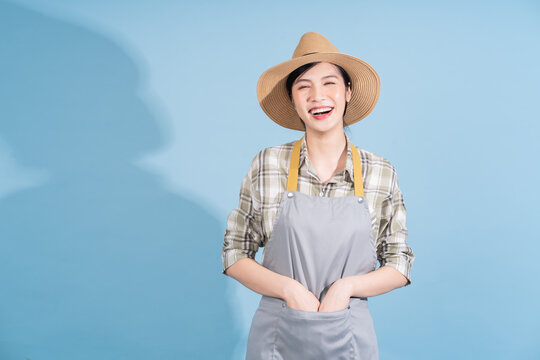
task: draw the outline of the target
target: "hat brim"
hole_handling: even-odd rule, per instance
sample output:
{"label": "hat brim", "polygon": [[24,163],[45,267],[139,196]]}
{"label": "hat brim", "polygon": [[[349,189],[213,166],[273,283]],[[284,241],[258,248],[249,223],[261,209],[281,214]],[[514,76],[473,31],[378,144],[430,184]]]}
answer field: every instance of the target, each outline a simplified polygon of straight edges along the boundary
{"label": "hat brim", "polygon": [[370,65],[358,58],[343,53],[314,53],[286,61],[268,69],[260,76],[257,85],[257,95],[260,105],[265,113],[276,123],[287,128],[304,131],[305,127],[289,98],[286,87],[286,79],[291,72],[303,65],[313,62],[329,62],[340,66],[350,75],[352,86],[352,94],[351,99],[347,105],[347,109],[344,119],[345,125],[350,125],[363,119],[372,111],[376,104],[380,93],[380,79],[377,73]]}

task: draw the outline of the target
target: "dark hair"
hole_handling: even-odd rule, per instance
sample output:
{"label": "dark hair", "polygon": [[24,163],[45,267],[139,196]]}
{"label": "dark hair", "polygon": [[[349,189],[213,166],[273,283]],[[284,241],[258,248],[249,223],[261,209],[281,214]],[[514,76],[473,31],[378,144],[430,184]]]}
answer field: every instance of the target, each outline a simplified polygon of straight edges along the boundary
{"label": "dark hair", "polygon": [[[292,102],[292,86],[295,80],[302,74],[320,62],[313,62],[306,64],[299,67],[290,73],[286,80],[286,88],[290,99]],[[340,66],[336,64],[333,64],[339,69],[342,76],[344,80],[345,87],[349,86],[350,81],[351,83],[350,77],[346,71]],[[345,103],[345,107],[343,115],[344,118],[346,111],[347,107],[347,103]],[[345,128],[345,122],[343,118],[343,123]],[[352,89],[352,83],[351,86]]]}

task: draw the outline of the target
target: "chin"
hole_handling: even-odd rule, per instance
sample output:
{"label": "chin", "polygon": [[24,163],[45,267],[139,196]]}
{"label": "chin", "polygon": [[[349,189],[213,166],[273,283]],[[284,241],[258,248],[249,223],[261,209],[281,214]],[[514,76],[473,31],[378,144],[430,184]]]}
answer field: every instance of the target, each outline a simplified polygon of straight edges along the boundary
{"label": "chin", "polygon": [[325,122],[324,124],[322,123],[316,123],[306,124],[306,130],[307,132],[308,128],[312,131],[320,132],[324,133],[329,131],[334,130],[339,127],[340,123],[336,122]]}

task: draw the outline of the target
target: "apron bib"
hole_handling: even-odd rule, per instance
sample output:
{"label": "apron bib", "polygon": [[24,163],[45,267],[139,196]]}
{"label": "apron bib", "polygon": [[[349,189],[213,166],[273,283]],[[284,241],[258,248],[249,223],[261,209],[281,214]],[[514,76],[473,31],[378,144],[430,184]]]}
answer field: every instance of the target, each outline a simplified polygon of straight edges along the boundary
{"label": "apron bib", "polygon": [[[356,148],[352,145],[355,196],[331,197],[311,196],[297,191],[298,170],[301,139],[293,146],[288,177],[287,190],[283,195],[271,235],[263,253],[262,265],[275,272],[297,280],[321,301],[333,283],[340,278],[371,272],[376,268],[377,257],[372,238],[369,209],[364,195],[360,157]],[[289,308],[283,299],[263,295],[253,318],[248,338],[246,360],[274,359],[278,360],[315,359],[378,360],[378,348],[371,315],[368,308],[367,298],[351,297],[347,308],[331,312],[313,312]]]}

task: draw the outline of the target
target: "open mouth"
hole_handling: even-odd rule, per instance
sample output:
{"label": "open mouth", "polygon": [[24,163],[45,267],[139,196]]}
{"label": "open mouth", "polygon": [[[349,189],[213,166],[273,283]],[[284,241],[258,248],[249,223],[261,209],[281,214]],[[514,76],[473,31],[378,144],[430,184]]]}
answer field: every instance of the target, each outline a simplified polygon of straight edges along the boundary
{"label": "open mouth", "polygon": [[311,115],[317,119],[322,119],[328,117],[333,110],[335,108],[331,107],[320,107],[322,108],[317,108],[310,111]]}

